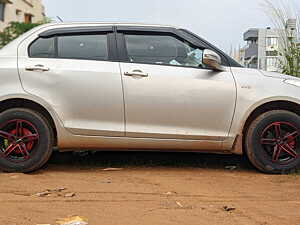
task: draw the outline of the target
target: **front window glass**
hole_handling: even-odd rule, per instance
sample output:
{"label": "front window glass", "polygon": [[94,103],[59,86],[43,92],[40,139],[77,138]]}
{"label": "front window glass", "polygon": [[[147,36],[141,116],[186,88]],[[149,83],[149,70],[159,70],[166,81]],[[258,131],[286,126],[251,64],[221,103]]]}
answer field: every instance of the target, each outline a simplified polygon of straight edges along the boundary
{"label": "front window glass", "polygon": [[202,67],[203,50],[200,49],[184,41],[178,39],[172,36],[160,35],[136,35],[126,34],[125,37],[127,48],[128,57],[131,62],[140,63],[165,64],[163,65],[174,65],[192,67]]}
{"label": "front window glass", "polygon": [[58,58],[78,59],[101,60],[107,60],[108,58],[107,35],[101,35],[94,34],[96,35],[86,35],[58,36]]}

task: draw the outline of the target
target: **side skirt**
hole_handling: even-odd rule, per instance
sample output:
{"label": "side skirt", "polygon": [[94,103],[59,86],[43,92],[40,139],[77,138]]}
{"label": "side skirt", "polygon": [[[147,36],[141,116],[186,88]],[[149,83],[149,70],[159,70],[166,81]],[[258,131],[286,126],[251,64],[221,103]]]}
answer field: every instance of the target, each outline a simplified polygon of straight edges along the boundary
{"label": "side skirt", "polygon": [[195,140],[173,139],[140,138],[118,137],[109,137],[70,135],[66,136],[60,139],[58,143],[58,147],[60,151],[67,151],[90,150],[106,150],[129,151],[168,151],[197,152],[219,153],[230,154],[234,140],[234,138],[227,138],[223,141],[205,140]]}

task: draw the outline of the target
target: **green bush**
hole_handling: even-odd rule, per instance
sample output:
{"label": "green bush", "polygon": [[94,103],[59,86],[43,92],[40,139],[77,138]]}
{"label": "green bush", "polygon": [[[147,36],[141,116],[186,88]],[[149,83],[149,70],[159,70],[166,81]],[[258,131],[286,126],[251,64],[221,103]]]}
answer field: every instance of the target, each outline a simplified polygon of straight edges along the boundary
{"label": "green bush", "polygon": [[15,22],[11,22],[8,27],[7,27],[2,31],[4,32],[0,32],[0,48],[1,48],[24,33],[39,25],[43,24],[41,23],[29,23],[31,24],[25,23]]}
{"label": "green bush", "polygon": [[[283,73],[286,74],[298,77],[300,77],[300,47],[297,43],[297,40],[300,36],[300,17],[298,5],[295,2],[287,0],[280,0],[276,1],[272,0],[262,0],[262,5],[264,10],[271,20],[274,26],[278,29],[278,33],[280,42],[280,48],[279,53],[282,59],[280,62],[280,65]],[[296,23],[296,30],[291,30],[287,25],[287,21],[290,19],[295,19]]]}

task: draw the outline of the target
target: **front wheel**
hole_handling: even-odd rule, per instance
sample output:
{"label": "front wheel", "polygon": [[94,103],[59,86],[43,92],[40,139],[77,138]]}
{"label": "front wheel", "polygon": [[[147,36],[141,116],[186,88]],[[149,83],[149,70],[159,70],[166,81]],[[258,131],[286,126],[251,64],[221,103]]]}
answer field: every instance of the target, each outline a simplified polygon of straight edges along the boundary
{"label": "front wheel", "polygon": [[246,134],[245,141],[246,152],[250,161],[251,161],[254,166],[263,172],[277,174],[288,173],[297,169],[300,164],[300,116],[291,112],[283,110],[274,110],[265,113],[256,118],[251,124]]}
{"label": "front wheel", "polygon": [[53,132],[47,120],[39,113],[28,109],[20,108],[16,108],[5,111],[0,114],[0,169],[6,172],[31,172],[43,166],[51,156],[53,144]]}

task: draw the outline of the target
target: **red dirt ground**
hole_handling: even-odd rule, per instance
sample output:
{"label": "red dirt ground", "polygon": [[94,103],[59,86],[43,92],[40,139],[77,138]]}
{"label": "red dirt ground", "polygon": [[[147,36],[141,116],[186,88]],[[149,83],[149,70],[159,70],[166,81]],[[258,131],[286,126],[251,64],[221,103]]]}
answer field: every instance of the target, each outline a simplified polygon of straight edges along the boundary
{"label": "red dirt ground", "polygon": [[[208,225],[212,224],[249,225],[289,225],[300,224],[300,175],[268,175],[260,173],[250,166],[240,156],[223,156],[189,153],[150,153],[101,152],[86,156],[80,156],[69,153],[55,153],[46,167],[39,171],[31,174],[14,174],[0,173],[0,225],[21,225],[56,224],[57,219],[75,215],[86,217],[91,225]],[[48,189],[52,189],[63,188],[67,189],[59,192],[50,191],[50,195],[41,197],[35,195]],[[118,171],[103,171],[108,167],[123,168]],[[238,169],[230,170],[224,167],[235,165]],[[65,193],[75,193],[75,197],[65,197]],[[224,206],[235,208],[231,211],[224,210]]]}

